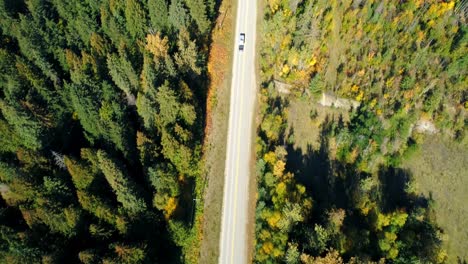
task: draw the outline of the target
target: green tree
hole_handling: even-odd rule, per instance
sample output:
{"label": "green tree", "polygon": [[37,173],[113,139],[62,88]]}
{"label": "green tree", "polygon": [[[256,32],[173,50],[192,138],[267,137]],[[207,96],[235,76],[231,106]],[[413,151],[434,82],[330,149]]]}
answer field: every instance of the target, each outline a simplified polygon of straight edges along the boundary
{"label": "green tree", "polygon": [[174,210],[176,205],[175,202],[180,194],[180,189],[179,184],[176,177],[177,173],[172,166],[168,166],[168,168],[149,168],[148,173],[149,179],[153,187],[156,191],[153,201],[154,206],[159,209],[165,211],[166,217],[170,217]]}
{"label": "green tree", "polygon": [[18,110],[14,107],[9,105],[4,101],[0,99],[0,109],[3,116],[10,125],[12,125],[15,132],[22,139],[21,144],[25,147],[33,150],[37,150],[43,147],[43,139],[46,135],[46,131],[41,122],[37,120],[30,114],[24,111]]}
{"label": "green tree", "polygon": [[201,65],[200,53],[199,53],[195,42],[191,40],[188,31],[182,29],[179,34],[179,38],[177,44],[178,48],[178,52],[174,55],[176,65],[179,67],[180,72],[185,73],[192,72],[197,74],[201,74],[201,70],[200,63]]}
{"label": "green tree", "polygon": [[[187,179],[200,174],[202,128],[197,116],[202,115],[203,95],[194,92],[203,90],[206,57],[209,50],[207,37],[214,15],[214,1],[158,0],[113,0],[91,1],[36,0],[18,1],[0,1],[0,259],[9,263],[92,263],[103,262],[107,263],[174,262],[167,252],[188,252],[197,234],[196,229],[179,222],[170,224],[176,211],[178,219],[190,214],[178,203],[183,194],[181,186]],[[154,190],[154,206],[149,206],[151,196],[145,190]],[[161,242],[165,252],[159,252]]]}
{"label": "green tree", "polygon": [[132,37],[136,39],[140,39],[144,37],[148,27],[147,16],[145,10],[142,5],[140,1],[132,0],[126,0],[125,9],[126,28]]}
{"label": "green tree", "polygon": [[99,260],[99,255],[95,250],[89,249],[85,250],[84,250],[78,253],[78,257],[81,262],[85,264],[93,264],[98,262]]}
{"label": "green tree", "polygon": [[133,263],[139,263],[143,262],[146,256],[146,246],[137,246],[127,245],[123,243],[115,243],[109,246],[112,248],[116,257],[116,261],[120,263],[130,264]]}
{"label": "green tree", "polygon": [[131,214],[135,214],[143,212],[146,208],[146,204],[142,197],[138,193],[137,188],[135,184],[123,171],[108,154],[101,150],[100,149],[97,153],[100,168],[106,179],[116,195],[118,200],[127,211]]}
{"label": "green tree", "polygon": [[185,2],[187,6],[189,9],[191,16],[195,21],[199,29],[202,34],[206,34],[208,32],[210,25],[210,23],[207,16],[207,7],[205,3],[207,1],[199,0],[186,0]]}
{"label": "green tree", "polygon": [[69,93],[69,97],[73,106],[74,112],[78,118],[85,132],[87,139],[91,142],[101,139],[104,132],[100,119],[99,114],[100,97],[97,89],[95,88],[100,87],[95,84],[85,85],[87,84],[65,84],[65,90]]}
{"label": "green tree", "polygon": [[[130,160],[134,157],[136,149],[135,148],[135,133],[132,127],[128,123],[130,119],[127,108],[111,85],[104,83],[102,87],[103,89],[103,101],[99,110],[100,119],[106,132],[103,137],[115,145],[115,148],[119,150]],[[132,98],[127,100],[133,100]]]}
{"label": "green tree", "polygon": [[189,16],[183,4],[183,0],[170,0],[168,19],[170,23],[175,30],[180,30],[188,27],[190,17]]}
{"label": "green tree", "polygon": [[298,245],[297,244],[289,243],[288,246],[288,248],[286,252],[285,261],[288,264],[295,264],[299,263],[300,253],[298,249]]}
{"label": "green tree", "polygon": [[179,172],[190,175],[194,173],[193,169],[196,165],[196,150],[191,141],[193,134],[185,128],[194,125],[196,117],[194,107],[187,103],[181,103],[175,91],[170,88],[168,81],[164,85],[158,88],[158,94],[153,90],[148,90],[144,95],[140,94],[137,100],[137,107],[139,115],[142,117],[146,128],[152,130],[157,129],[160,134],[161,139],[162,153],[165,157],[172,162]]}
{"label": "green tree", "polygon": [[168,6],[166,1],[164,0],[148,0],[148,4],[149,16],[153,30],[157,31],[161,31],[163,32],[167,29],[168,25]]}
{"label": "green tree", "polygon": [[[68,43],[81,47],[88,46],[93,32],[97,32],[98,30],[96,21],[100,18],[98,17],[99,11],[99,6],[96,2],[90,1],[83,1],[78,3],[74,3],[58,0],[53,0],[52,2],[58,14],[64,21],[64,25],[67,31],[65,35]],[[61,27],[62,25],[57,26]]]}
{"label": "green tree", "polygon": [[36,263],[40,262],[40,259],[43,252],[38,248],[28,244],[29,237],[28,233],[22,235],[14,230],[6,226],[0,225],[0,241],[3,243],[0,243],[0,258],[4,260],[8,260],[12,263]]}
{"label": "green tree", "polygon": [[126,57],[126,54],[121,54],[124,56],[118,56],[114,54],[110,54],[107,58],[107,62],[109,73],[117,87],[124,91],[127,96],[134,94],[138,90],[139,86],[139,79],[137,74]]}

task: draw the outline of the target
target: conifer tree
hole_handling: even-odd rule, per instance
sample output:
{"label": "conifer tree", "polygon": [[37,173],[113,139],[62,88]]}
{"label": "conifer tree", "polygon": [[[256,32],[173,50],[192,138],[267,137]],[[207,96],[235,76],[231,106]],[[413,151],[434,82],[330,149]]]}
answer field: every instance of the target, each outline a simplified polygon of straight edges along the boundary
{"label": "conifer tree", "polygon": [[168,8],[167,1],[163,0],[148,0],[148,4],[149,16],[152,30],[164,32],[167,30],[168,24]]}
{"label": "conifer tree", "polygon": [[[86,1],[43,0],[0,1],[0,262],[25,263],[96,263],[174,262],[169,253],[186,249],[189,244],[180,242],[194,233],[181,218],[174,230],[167,227],[174,217],[184,217],[189,209],[179,205],[181,187],[187,176],[199,175],[199,164],[201,133],[196,114],[201,111],[192,94],[203,81],[200,77],[205,70],[204,60],[213,11],[213,2],[176,0],[118,0]],[[152,197],[144,192],[148,189],[154,190],[153,202],[155,206],[149,206]],[[163,252],[159,249],[162,242],[167,250]],[[182,231],[190,231],[190,235],[182,235]],[[4,209],[9,212],[7,217],[3,217]]]}
{"label": "conifer tree", "polygon": [[122,205],[130,214],[134,214],[143,212],[146,208],[146,204],[139,194],[137,188],[135,184],[111,158],[104,151],[100,150],[96,153],[99,161],[99,165],[107,181],[113,190],[116,195],[117,199]]}
{"label": "conifer tree", "polygon": [[142,39],[146,33],[148,28],[147,15],[140,1],[132,0],[126,0],[125,7],[125,11],[126,27],[131,36],[136,39]]}
{"label": "conifer tree", "polygon": [[185,2],[189,9],[191,15],[197,24],[197,25],[199,29],[202,34],[206,34],[206,33],[209,28],[209,23],[210,23],[207,16],[207,7],[205,3],[207,1],[199,0],[187,0]]}

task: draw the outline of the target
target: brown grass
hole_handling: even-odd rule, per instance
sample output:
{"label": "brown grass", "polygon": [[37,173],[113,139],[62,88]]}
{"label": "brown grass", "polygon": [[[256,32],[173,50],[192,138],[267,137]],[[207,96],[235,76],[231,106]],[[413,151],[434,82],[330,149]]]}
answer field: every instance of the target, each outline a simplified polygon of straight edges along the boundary
{"label": "brown grass", "polygon": [[[337,119],[341,115],[344,121],[349,121],[349,116],[348,111],[342,109],[327,107],[323,107],[313,101],[316,99],[306,98],[298,98],[296,99],[292,99],[288,108],[288,131],[294,135],[294,149],[301,149],[303,155],[307,154],[308,146],[311,146],[313,150],[318,150],[320,146],[320,127],[327,117]],[[310,114],[312,110],[317,111],[317,117],[311,120]]]}
{"label": "brown grass", "polygon": [[435,210],[437,221],[444,231],[444,247],[449,255],[449,259],[448,263],[456,263],[457,256],[463,260],[468,261],[468,222],[468,207],[466,204],[468,200],[468,193],[466,189],[468,185],[468,143],[457,143],[444,139],[440,136],[431,136],[426,138],[420,149],[408,159],[404,161],[403,167],[411,171],[415,179],[417,190],[427,196],[431,195],[435,202]]}
{"label": "brown grass", "polygon": [[207,185],[204,191],[204,210],[199,263],[209,264],[218,262],[219,254],[219,242],[220,238],[222,209],[226,150],[229,110],[230,94],[230,84],[232,72],[232,61],[235,20],[234,16],[236,8],[236,1],[230,0],[223,0],[219,12],[219,16],[212,34],[212,42],[208,64],[208,70],[210,78],[210,86],[208,91],[206,124],[205,133],[206,136],[204,144],[204,172],[206,176]]}
{"label": "brown grass", "polygon": [[331,87],[332,91],[335,86],[337,75],[337,69],[339,65],[340,61],[340,57],[343,52],[343,48],[344,46],[340,37],[340,33],[343,14],[343,9],[339,2],[335,0],[331,4],[335,7],[332,8],[333,12],[333,16],[331,32],[331,37],[329,43],[328,42],[330,56],[329,63],[325,75],[325,79]]}

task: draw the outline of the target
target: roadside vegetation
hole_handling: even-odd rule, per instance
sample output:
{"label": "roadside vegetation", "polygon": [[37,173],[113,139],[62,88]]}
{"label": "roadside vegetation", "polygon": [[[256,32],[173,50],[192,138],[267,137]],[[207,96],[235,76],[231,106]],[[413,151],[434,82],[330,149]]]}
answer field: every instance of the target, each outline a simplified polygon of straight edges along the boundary
{"label": "roadside vegetation", "polygon": [[206,179],[203,205],[204,203],[203,222],[203,233],[199,263],[213,264],[218,263],[221,227],[223,195],[222,190],[224,189],[226,148],[229,114],[230,91],[232,64],[232,60],[235,24],[236,1],[230,0],[223,0],[219,8],[218,17],[211,36],[211,41],[210,54],[208,60],[208,71],[210,83],[208,92],[204,149],[204,173],[206,173]]}
{"label": "roadside vegetation", "polygon": [[210,46],[210,34],[216,14],[215,0],[124,0],[78,1],[4,0],[0,4],[0,263],[198,263],[202,223],[202,204],[194,203],[203,196],[203,166],[201,162],[208,77],[207,59]]}
{"label": "roadside vegetation", "polygon": [[[444,211],[437,204],[441,197],[439,184],[436,195],[429,195],[435,185],[418,188],[429,176],[403,165],[418,153],[420,147],[429,135],[437,134],[455,142],[464,142],[467,129],[467,73],[468,45],[466,33],[466,6],[460,1],[383,1],[267,0],[261,37],[260,58],[260,87],[258,135],[256,145],[257,163],[256,170],[258,186],[256,216],[254,261],[258,263],[364,263],[378,262],[399,263],[442,263],[457,260],[466,261],[460,251],[447,249],[447,237],[460,238],[447,228],[447,220],[440,226],[438,218]],[[455,176],[440,182],[449,186],[454,178],[461,181],[467,168],[464,163],[461,169],[454,169]],[[466,240],[454,241],[466,249]],[[462,208],[456,207],[457,213],[464,214]],[[463,200],[463,195],[452,198]],[[443,204],[451,199],[446,197]]]}

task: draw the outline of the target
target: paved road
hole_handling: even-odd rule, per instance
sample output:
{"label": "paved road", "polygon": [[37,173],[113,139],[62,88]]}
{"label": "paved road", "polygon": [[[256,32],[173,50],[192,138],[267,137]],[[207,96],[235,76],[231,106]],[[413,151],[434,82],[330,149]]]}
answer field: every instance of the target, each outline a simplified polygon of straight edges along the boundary
{"label": "paved road", "polygon": [[[255,51],[257,4],[257,0],[238,0],[237,20],[235,38],[235,47],[233,64],[228,135],[224,191],[219,263],[226,264],[242,264],[247,263],[248,248],[247,241],[247,222],[254,219],[248,219],[248,188],[250,173],[252,138],[255,95],[256,97],[255,64]],[[246,44],[243,51],[238,51],[240,33],[245,33]]]}

